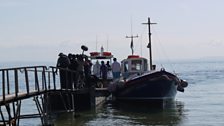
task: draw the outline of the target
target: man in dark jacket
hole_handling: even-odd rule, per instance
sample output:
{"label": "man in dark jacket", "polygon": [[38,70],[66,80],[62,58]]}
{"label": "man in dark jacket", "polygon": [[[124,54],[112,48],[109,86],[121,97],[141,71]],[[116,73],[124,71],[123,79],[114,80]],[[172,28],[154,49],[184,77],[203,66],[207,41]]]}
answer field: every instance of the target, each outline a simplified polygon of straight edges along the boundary
{"label": "man in dark jacket", "polygon": [[56,67],[58,67],[60,71],[60,76],[61,88],[64,89],[71,87],[69,85],[71,84],[69,84],[70,82],[68,76],[69,78],[68,73],[69,72],[65,70],[68,69],[69,64],[70,66],[70,61],[68,57],[69,56],[64,55],[66,54],[60,53],[59,53],[58,57],[59,56]]}

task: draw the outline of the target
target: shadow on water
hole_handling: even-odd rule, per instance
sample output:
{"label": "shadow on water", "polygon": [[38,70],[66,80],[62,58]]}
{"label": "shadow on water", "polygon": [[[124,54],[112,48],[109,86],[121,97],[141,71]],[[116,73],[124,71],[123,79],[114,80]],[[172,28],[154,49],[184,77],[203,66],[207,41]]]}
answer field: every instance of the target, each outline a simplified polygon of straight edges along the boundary
{"label": "shadow on water", "polygon": [[127,125],[131,126],[138,125],[144,126],[145,125],[157,125],[164,126],[162,125],[168,126],[166,125],[178,126],[183,124],[184,116],[185,118],[184,109],[184,104],[181,102],[177,101],[173,101],[166,104],[161,108],[161,107],[150,106],[137,104],[123,103],[109,103],[105,104],[98,108],[94,110],[77,113],[75,117],[74,118],[74,114],[70,113],[66,113],[61,115],[57,118],[55,122],[55,126],[64,125],[86,126],[96,126],[103,125],[101,126],[122,125]]}

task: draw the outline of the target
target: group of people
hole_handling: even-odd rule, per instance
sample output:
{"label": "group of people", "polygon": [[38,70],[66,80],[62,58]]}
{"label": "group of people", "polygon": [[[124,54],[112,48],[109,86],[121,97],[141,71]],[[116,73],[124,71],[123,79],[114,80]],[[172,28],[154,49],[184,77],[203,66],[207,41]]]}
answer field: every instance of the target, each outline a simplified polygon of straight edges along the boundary
{"label": "group of people", "polygon": [[[60,70],[60,76],[61,88],[67,89],[78,88],[79,88],[85,85],[86,84],[88,84],[89,79],[91,75],[91,70],[92,64],[88,58],[88,56],[81,54],[70,54],[66,55],[62,53],[61,53],[57,56],[59,56],[56,67]],[[56,71],[57,73],[57,70]]]}
{"label": "group of people", "polygon": [[116,61],[118,60],[115,58],[114,57],[113,62],[111,65],[109,61],[106,62],[106,63],[103,61],[101,61],[101,65],[97,59],[96,63],[93,66],[93,75],[94,75],[103,79],[103,80],[107,80],[108,79],[108,75],[111,71],[112,72],[113,78],[113,79],[117,79],[120,78],[121,68],[120,63]]}
{"label": "group of people", "polygon": [[[91,62],[88,58],[88,56],[82,54],[78,54],[74,55],[75,54],[70,54],[66,55],[62,53],[61,53],[57,56],[59,56],[56,67],[57,67],[56,71],[56,73],[58,68],[60,71],[60,76],[61,88],[64,89],[81,88],[85,86],[89,86],[87,85],[91,83],[90,77],[91,78],[92,63]],[[101,65],[97,59],[96,63],[93,66],[93,75],[94,75],[99,78],[102,78],[103,81],[106,81],[108,78],[108,73],[112,71],[113,79],[117,79],[120,78],[121,68],[120,63],[116,61],[118,60],[115,58],[114,57],[112,65],[108,60],[106,64],[104,61],[101,61]]]}

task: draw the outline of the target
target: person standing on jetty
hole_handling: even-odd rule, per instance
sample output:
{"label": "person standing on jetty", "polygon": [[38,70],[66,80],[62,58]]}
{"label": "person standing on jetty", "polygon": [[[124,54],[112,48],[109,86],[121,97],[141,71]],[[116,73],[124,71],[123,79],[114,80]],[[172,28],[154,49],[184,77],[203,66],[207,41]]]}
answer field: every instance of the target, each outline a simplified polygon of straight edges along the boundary
{"label": "person standing on jetty", "polygon": [[91,70],[92,64],[90,60],[89,61],[88,57],[85,57],[84,68],[85,82],[86,85],[84,85],[88,87],[92,85],[89,84],[91,83],[90,79],[91,81]]}
{"label": "person standing on jetty", "polygon": [[[70,64],[70,60],[69,60],[68,56],[67,56],[64,54],[63,53],[59,53],[59,58],[58,58],[56,67],[58,67],[60,72],[60,77],[61,87],[62,89],[66,89],[67,87],[68,84],[69,86],[68,76],[68,72],[66,70]],[[57,74],[57,70],[56,68],[56,72]]]}
{"label": "person standing on jetty", "polygon": [[69,77],[70,75],[71,81],[69,87],[69,88],[73,89],[71,88],[75,88],[76,90],[77,86],[77,78],[78,74],[77,76],[78,72],[77,74],[78,65],[76,55],[70,54],[69,53],[68,57],[70,60],[70,65],[67,67],[72,71],[68,72],[70,73]]}
{"label": "person standing on jetty", "polygon": [[77,75],[77,82],[78,80],[77,85],[78,88],[83,88],[85,84],[84,81],[84,55],[80,54],[82,55],[77,55],[77,62],[78,66],[77,69],[78,75],[77,73],[78,77]]}
{"label": "person standing on jetty", "polygon": [[120,63],[118,63],[116,58],[113,59],[114,63],[113,61],[111,68],[112,68],[113,79],[117,79],[120,78],[121,68]]}

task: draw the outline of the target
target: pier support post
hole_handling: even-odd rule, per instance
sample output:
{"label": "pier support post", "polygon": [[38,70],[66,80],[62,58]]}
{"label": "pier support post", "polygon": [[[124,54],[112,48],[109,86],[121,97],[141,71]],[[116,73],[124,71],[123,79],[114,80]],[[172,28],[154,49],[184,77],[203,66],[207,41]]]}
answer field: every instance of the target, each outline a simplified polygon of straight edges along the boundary
{"label": "pier support post", "polygon": [[76,92],[74,96],[75,96],[74,99],[75,102],[74,103],[75,111],[81,111],[90,109],[94,107],[95,107],[95,89],[91,87],[89,88],[84,92],[82,93]]}

